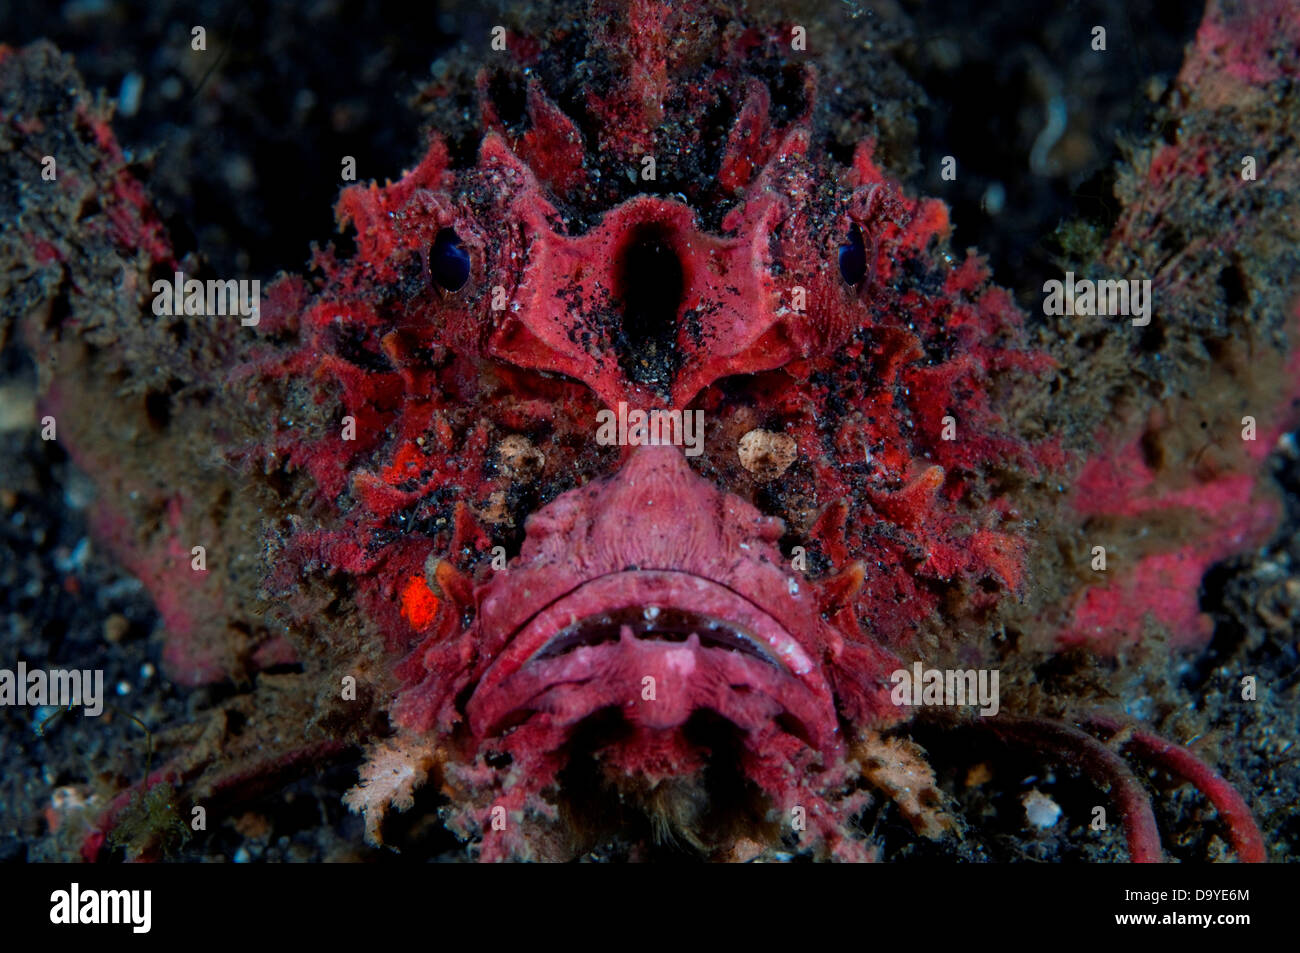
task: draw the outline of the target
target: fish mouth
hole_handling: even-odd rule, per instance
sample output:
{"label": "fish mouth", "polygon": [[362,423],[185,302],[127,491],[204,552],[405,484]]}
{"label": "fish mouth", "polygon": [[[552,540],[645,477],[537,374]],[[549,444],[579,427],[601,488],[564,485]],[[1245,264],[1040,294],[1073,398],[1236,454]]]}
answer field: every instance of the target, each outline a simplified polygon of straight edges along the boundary
{"label": "fish mouth", "polygon": [[560,656],[582,646],[591,646],[619,641],[626,629],[630,636],[637,639],[684,643],[694,634],[701,646],[727,649],[748,655],[770,665],[779,666],[783,665],[759,639],[739,626],[727,621],[689,610],[648,606],[644,608],[628,607],[579,620],[558,632],[531,657],[529,661],[539,661]]}
{"label": "fish mouth", "polygon": [[776,723],[816,748],[833,744],[837,721],[830,687],[800,642],[766,611],[721,583],[685,571],[629,569],[590,579],[537,612],[520,627],[483,674],[465,706],[471,729],[482,739],[536,718],[552,728],[571,727],[600,711],[617,708],[629,722],[646,729],[677,730],[697,711],[710,710],[748,733],[762,732]]}

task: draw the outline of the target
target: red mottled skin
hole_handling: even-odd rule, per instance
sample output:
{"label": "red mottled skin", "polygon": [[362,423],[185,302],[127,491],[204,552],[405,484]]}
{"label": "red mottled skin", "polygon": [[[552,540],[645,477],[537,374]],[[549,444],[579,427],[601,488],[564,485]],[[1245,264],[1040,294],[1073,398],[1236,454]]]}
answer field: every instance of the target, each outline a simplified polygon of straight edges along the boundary
{"label": "red mottled skin", "polygon": [[[231,375],[255,403],[270,382],[296,382],[355,422],[355,440],[284,426],[249,453],[302,469],[316,487],[273,580],[287,590],[306,567],[342,574],[391,662],[399,687],[387,710],[403,750],[429,752],[452,799],[448,821],[489,859],[555,856],[546,837],[579,730],[600,712],[620,712],[625,729],[597,752],[604,772],[651,791],[701,777],[710,754],[687,729],[697,712],[713,712],[735,728],[741,773],[765,800],[766,818],[789,836],[793,808],[807,810],[806,846],[849,860],[873,854],[849,821],[865,802],[852,745],[911,716],[889,700],[890,673],[926,653],[925,631],[942,613],[939,582],[960,588],[972,613],[1024,591],[1030,551],[1017,501],[984,479],[994,465],[1032,474],[1065,469],[1071,459],[1054,441],[1028,442],[1013,432],[993,393],[1008,380],[1030,387],[1054,362],[1025,344],[1021,313],[978,258],[944,253],[950,225],[942,202],[907,197],[861,143],[845,168],[814,147],[812,106],[823,85],[806,69],[806,111],[776,122],[766,87],[746,73],[752,51],[783,49],[784,33],[748,31],[714,54],[714,87],[743,91],[712,180],[687,195],[634,194],[597,210],[596,163],[576,122],[530,78],[523,124],[504,122],[481,79],[483,135],[475,164],[457,168],[440,139],[396,183],[346,188],[337,217],[357,232],[355,257],[316,254],[317,283],[285,277],[267,291],[259,334],[268,342]],[[1195,602],[1198,583],[1210,564],[1257,541],[1276,521],[1275,508],[1254,498],[1255,475],[1230,474],[1175,495],[1159,489],[1132,439],[1108,437],[1073,484],[1076,513],[1140,519],[1153,510],[1179,507],[1206,520],[1204,538],[1180,551],[1152,553],[1119,582],[1083,589],[1058,640],[1113,652],[1150,615],[1184,644],[1203,644],[1208,634]],[[798,573],[779,543],[790,529],[670,446],[598,454],[593,445],[597,411],[619,405],[701,411],[712,421],[737,413],[736,378],[746,387],[744,403],[795,440],[817,512],[799,541],[821,560],[819,574]],[[626,9],[630,27],[594,41],[625,68],[611,88],[590,91],[585,107],[602,149],[637,170],[643,154],[667,163],[693,143],[667,140],[660,128],[669,107],[700,116],[716,94],[699,83],[677,89],[674,39],[692,8],[634,0]],[[655,380],[629,373],[618,299],[629,249],[649,234],[681,264],[671,370]],[[1163,856],[1148,799],[1116,753],[1074,727],[1010,718],[993,730],[1049,752],[1067,752],[1115,789],[1134,859]],[[519,553],[499,572],[488,564],[502,524],[488,501],[511,486],[492,461],[504,434],[529,434],[568,487],[530,508]],[[1137,731],[1125,743],[1203,789],[1219,809],[1241,859],[1263,860],[1263,843],[1239,795],[1183,749]],[[169,550],[133,563],[174,625],[165,661],[183,681],[220,677],[164,594]],[[1207,44],[1248,74],[1258,25],[1212,17],[1192,69],[1206,69]],[[430,280],[429,251],[440,231],[452,228],[470,257],[470,280],[451,292]],[[855,224],[866,241],[867,276],[851,285],[837,267],[838,249]],[[700,225],[709,203],[730,206],[714,231]],[[680,627],[673,638],[650,638],[662,618]],[[543,55],[533,42],[513,48],[521,63]],[[1099,715],[1087,725],[1109,734],[1120,723]],[[947,417],[960,423],[960,440],[943,439]]]}

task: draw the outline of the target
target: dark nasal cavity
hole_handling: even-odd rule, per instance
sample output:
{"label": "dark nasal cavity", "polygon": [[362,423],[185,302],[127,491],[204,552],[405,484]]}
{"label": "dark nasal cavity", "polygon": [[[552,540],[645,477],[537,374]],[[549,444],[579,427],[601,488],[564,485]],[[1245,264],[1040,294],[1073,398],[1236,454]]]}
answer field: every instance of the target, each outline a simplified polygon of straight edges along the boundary
{"label": "dark nasal cavity", "polygon": [[684,275],[681,261],[661,228],[652,225],[639,228],[624,247],[618,266],[618,294],[622,308],[620,362],[630,380],[666,390],[677,369],[680,358],[677,346],[677,321],[684,290]]}

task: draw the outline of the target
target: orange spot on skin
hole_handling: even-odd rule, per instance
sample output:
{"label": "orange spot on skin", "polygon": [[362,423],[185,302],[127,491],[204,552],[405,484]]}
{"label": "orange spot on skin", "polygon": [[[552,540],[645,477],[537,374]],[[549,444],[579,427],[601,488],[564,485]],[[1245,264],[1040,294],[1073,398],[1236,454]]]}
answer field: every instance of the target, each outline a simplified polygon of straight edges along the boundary
{"label": "orange spot on skin", "polygon": [[414,443],[407,443],[400,448],[392,464],[384,469],[382,479],[387,483],[395,485],[420,475],[427,464],[428,457],[422,454]]}
{"label": "orange spot on skin", "polygon": [[418,575],[412,575],[405,585],[402,594],[402,614],[417,632],[429,627],[435,618],[439,603],[437,596],[430,590],[422,577]]}

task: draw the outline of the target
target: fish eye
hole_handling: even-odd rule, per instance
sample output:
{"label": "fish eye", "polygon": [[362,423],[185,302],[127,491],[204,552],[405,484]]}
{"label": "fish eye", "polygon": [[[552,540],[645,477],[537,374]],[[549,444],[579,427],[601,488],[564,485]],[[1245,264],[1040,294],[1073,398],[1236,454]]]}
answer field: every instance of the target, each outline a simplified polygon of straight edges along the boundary
{"label": "fish eye", "polygon": [[844,281],[851,286],[856,286],[861,283],[866,273],[866,251],[862,233],[860,228],[857,224],[853,224],[849,231],[847,242],[839,246],[838,262],[841,275]]}
{"label": "fish eye", "polygon": [[429,256],[429,268],[433,280],[446,291],[455,292],[465,285],[468,280],[471,268],[469,255],[457,233],[451,228],[441,228],[437,234],[431,246]]}

